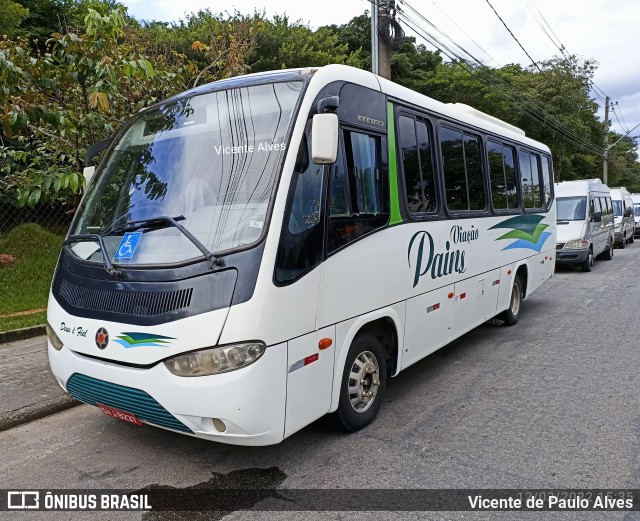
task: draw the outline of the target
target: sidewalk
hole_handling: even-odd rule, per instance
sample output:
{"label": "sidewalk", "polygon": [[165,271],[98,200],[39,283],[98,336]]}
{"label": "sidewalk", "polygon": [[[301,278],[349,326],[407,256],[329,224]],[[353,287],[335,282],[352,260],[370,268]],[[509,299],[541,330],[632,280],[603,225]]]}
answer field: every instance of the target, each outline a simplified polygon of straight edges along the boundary
{"label": "sidewalk", "polygon": [[0,432],[11,428],[69,408],[81,404],[67,395],[59,385],[50,371],[47,356],[46,337],[40,336],[28,339],[16,341],[11,343],[0,344]]}

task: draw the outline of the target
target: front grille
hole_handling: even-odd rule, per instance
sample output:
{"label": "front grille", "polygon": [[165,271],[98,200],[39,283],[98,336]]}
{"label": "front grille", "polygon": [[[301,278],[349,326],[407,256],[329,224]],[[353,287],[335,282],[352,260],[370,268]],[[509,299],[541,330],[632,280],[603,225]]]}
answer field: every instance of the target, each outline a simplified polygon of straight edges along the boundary
{"label": "front grille", "polygon": [[99,403],[129,412],[137,416],[140,420],[153,425],[187,433],[194,432],[176,418],[147,393],[141,390],[112,383],[86,376],[75,372],[67,382],[67,391],[75,398],[85,403],[92,405]]}
{"label": "front grille", "polygon": [[564,248],[565,243],[557,243],[556,246],[556,250],[560,250]]}
{"label": "front grille", "polygon": [[147,317],[154,316],[190,307],[193,291],[193,287],[174,291],[154,292],[115,290],[110,290],[95,288],[89,288],[77,285],[66,280],[61,281],[59,295],[73,306],[79,308],[117,313],[132,316]]}

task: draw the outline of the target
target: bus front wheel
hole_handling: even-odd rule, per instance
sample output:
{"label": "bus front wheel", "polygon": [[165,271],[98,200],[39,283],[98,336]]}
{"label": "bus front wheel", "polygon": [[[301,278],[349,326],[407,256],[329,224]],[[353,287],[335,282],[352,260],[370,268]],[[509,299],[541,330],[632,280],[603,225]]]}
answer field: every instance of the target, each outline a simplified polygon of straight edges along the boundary
{"label": "bus front wheel", "polygon": [[356,336],[348,352],[341,382],[339,405],[334,415],[335,422],[338,427],[348,432],[354,432],[363,428],[373,421],[377,414],[383,400],[386,386],[386,356],[384,346],[378,337],[370,333],[361,333]]}
{"label": "bus front wheel", "polygon": [[514,326],[518,321],[520,317],[521,307],[523,296],[522,284],[520,276],[516,275],[513,285],[510,300],[509,307],[498,317],[503,320],[507,326]]}

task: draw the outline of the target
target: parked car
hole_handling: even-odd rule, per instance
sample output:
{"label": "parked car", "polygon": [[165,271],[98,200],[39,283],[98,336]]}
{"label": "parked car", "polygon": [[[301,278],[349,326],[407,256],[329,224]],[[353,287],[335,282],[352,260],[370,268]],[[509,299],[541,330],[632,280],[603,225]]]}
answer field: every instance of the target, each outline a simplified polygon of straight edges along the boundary
{"label": "parked car", "polygon": [[630,193],[623,187],[619,187],[610,189],[614,213],[615,235],[615,242],[620,248],[624,248],[626,243],[634,243],[634,234],[635,222],[633,212],[633,204]]}
{"label": "parked car", "polygon": [[633,204],[634,214],[634,236],[640,236],[640,193],[632,193],[631,196]]}
{"label": "parked car", "polygon": [[579,265],[583,271],[587,272],[591,271],[596,257],[609,260],[613,257],[614,231],[613,207],[609,188],[598,179],[590,180],[566,181],[555,184],[555,192],[557,205],[557,239],[556,264],[572,264]]}

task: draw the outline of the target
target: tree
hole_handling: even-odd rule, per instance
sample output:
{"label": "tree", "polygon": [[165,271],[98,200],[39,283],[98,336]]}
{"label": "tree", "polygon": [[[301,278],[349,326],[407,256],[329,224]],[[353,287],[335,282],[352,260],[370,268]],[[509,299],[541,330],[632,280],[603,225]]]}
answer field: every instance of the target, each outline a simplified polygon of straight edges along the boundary
{"label": "tree", "polygon": [[2,15],[0,18],[0,36],[6,35],[7,36],[12,37],[25,16],[28,16],[29,11],[19,4],[11,0],[0,0],[0,12]]}

